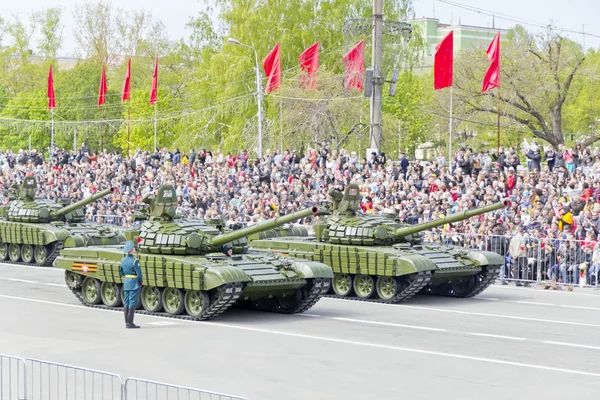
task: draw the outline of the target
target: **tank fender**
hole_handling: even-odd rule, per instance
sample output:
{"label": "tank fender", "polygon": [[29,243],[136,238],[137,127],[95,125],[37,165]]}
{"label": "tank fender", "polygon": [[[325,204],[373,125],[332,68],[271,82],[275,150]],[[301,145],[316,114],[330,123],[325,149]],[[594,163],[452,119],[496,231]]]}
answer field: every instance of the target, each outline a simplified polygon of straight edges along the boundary
{"label": "tank fender", "polygon": [[487,251],[481,251],[479,250],[475,251],[471,251],[467,250],[468,256],[473,261],[477,264],[481,266],[490,265],[503,265],[505,261],[503,257],[496,253]]}
{"label": "tank fender", "polygon": [[437,269],[434,263],[428,258],[424,256],[417,254],[403,254],[398,257],[396,267],[396,271],[397,275],[401,275],[410,274],[415,272],[428,271],[432,271]]}
{"label": "tank fender", "polygon": [[66,239],[66,238],[70,236],[68,232],[65,230],[59,228],[56,230],[45,230],[45,232],[43,232],[44,242],[45,245],[58,241],[62,241]]}
{"label": "tank fender", "polygon": [[210,290],[222,285],[234,283],[244,283],[252,281],[250,277],[240,269],[230,266],[212,266],[204,268],[203,281],[203,290]]}
{"label": "tank fender", "polygon": [[290,267],[290,269],[307,279],[312,278],[333,278],[333,269],[323,263],[307,261],[299,260],[295,260]]}

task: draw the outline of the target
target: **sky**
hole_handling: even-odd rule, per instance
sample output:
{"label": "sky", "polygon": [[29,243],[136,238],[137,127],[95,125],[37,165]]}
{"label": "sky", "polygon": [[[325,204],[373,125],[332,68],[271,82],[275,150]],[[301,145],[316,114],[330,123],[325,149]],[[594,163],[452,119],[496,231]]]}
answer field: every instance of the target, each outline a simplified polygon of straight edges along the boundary
{"label": "sky", "polygon": [[[436,17],[443,23],[458,24],[459,18],[462,25],[491,26],[507,29],[516,23],[502,18],[516,19],[536,25],[545,25],[553,22],[559,28],[571,31],[586,32],[597,36],[585,35],[585,47],[600,47],[600,28],[597,24],[597,19],[600,14],[600,0],[571,0],[567,2],[563,0],[455,0],[414,0],[416,17]],[[185,25],[189,19],[204,8],[204,0],[130,0],[124,1],[106,0],[116,6],[128,10],[145,9],[151,11],[154,18],[163,22],[170,37],[175,40],[188,35]],[[6,19],[15,14],[25,17],[32,11],[51,6],[59,6],[63,8],[63,18],[64,25],[62,49],[58,55],[71,57],[74,53],[75,45],[72,36],[74,21],[72,14],[75,5],[83,4],[84,0],[25,0],[11,1],[7,0],[0,2],[0,16]],[[572,39],[584,44],[583,34],[564,32]],[[541,31],[537,26],[524,24],[531,31]],[[480,8],[479,12],[466,9],[460,6]],[[496,14],[495,18],[488,14]]]}

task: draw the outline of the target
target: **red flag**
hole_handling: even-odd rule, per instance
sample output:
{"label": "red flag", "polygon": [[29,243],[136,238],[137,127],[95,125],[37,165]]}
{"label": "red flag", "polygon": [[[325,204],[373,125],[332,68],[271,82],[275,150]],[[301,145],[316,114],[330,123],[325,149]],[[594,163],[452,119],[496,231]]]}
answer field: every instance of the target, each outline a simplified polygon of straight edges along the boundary
{"label": "red flag", "polygon": [[48,109],[51,109],[56,107],[54,90],[53,84],[53,80],[52,65],[51,63],[50,66],[48,77],[48,81],[47,85],[48,85],[47,91],[48,101]]}
{"label": "red flag", "polygon": [[157,55],[155,62],[154,72],[153,74],[152,87],[150,95],[150,105],[154,105],[157,100],[158,75],[158,57]]}
{"label": "red flag", "polygon": [[500,86],[500,32],[498,32],[490,44],[487,50],[487,54],[488,58],[491,63],[486,73],[483,81],[482,92],[484,92]]}
{"label": "red flag", "polygon": [[436,46],[436,51],[434,59],[434,89],[436,90],[452,86],[453,82],[453,31],[450,31]]}
{"label": "red flag", "polygon": [[125,77],[122,96],[122,103],[126,100],[130,99],[130,87],[131,59],[129,59]]}
{"label": "red flag", "polygon": [[346,53],[343,57],[343,59],[346,71],[346,84],[347,88],[353,87],[363,90],[364,60],[364,40],[361,40],[358,44]]}
{"label": "red flag", "polygon": [[101,78],[99,90],[98,101],[98,106],[105,104],[107,91],[107,84],[105,70],[104,63],[102,66]]}
{"label": "red flag", "polygon": [[263,60],[263,65],[264,71],[267,77],[267,81],[266,94],[277,89],[280,87],[282,78],[281,77],[280,52],[280,43],[277,43],[275,47],[271,51]]}
{"label": "red flag", "polygon": [[299,61],[301,68],[306,74],[301,76],[300,86],[305,89],[317,89],[316,72],[317,74],[319,63],[319,42],[316,42],[302,53],[301,53],[299,57]]}

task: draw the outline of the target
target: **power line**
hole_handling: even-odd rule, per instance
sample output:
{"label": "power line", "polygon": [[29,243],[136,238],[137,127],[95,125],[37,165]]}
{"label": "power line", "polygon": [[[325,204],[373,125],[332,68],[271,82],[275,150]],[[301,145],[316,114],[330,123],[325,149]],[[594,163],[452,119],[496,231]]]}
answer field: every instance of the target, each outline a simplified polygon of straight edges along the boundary
{"label": "power line", "polygon": [[[443,3],[459,8],[465,9],[476,13],[485,15],[525,25],[534,26],[540,28],[548,28],[549,24],[542,24],[538,22],[534,22],[517,17],[484,9],[459,3],[453,1],[447,0],[437,0]],[[585,35],[597,38],[600,38],[600,35],[598,35],[586,32],[563,28],[555,28],[558,30],[564,32],[572,33],[580,35]]]}

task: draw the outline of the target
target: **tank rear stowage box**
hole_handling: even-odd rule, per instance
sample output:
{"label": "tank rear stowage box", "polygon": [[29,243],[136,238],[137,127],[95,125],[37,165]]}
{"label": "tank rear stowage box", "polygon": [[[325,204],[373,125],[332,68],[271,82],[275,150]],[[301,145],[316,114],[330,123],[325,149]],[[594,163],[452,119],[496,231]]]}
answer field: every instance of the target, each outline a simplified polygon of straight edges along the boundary
{"label": "tank rear stowage box", "polygon": [[443,296],[470,297],[480,293],[493,283],[504,263],[503,257],[492,252],[422,242],[420,232],[435,227],[463,220],[509,206],[510,202],[505,200],[476,209],[453,214],[441,219],[416,225],[402,225],[391,218],[358,212],[360,205],[360,194],[358,185],[350,184],[343,194],[337,191],[331,191],[332,202],[329,209],[319,213],[324,216],[313,223],[315,235],[309,237],[306,228],[286,226],[250,236],[250,250],[272,253],[283,253],[313,261],[323,262],[333,268],[332,296],[362,300],[394,303],[407,299],[420,292]]}

